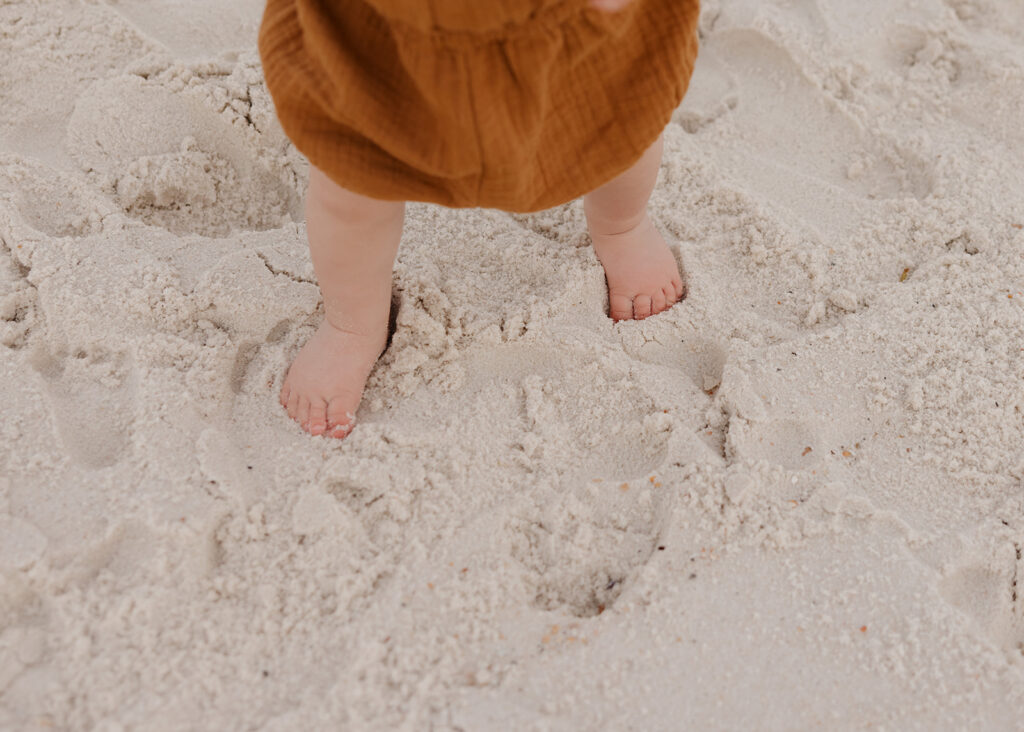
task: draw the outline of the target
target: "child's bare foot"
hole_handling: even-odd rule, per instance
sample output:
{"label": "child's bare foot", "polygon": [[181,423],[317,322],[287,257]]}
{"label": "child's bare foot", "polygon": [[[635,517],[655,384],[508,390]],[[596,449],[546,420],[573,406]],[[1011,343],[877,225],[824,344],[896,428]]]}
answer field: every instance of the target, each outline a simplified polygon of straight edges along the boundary
{"label": "child's bare foot", "polygon": [[343,189],[314,167],[311,171],[306,209],[307,229],[311,255],[324,301],[325,319],[313,337],[303,347],[289,369],[279,398],[291,417],[312,434],[342,438],[350,433],[368,376],[386,344],[388,317],[390,313],[392,269],[404,221],[404,202],[374,200]]}
{"label": "child's bare foot", "polygon": [[585,196],[584,207],[595,251],[605,271],[609,290],[610,315],[613,320],[642,319],[661,312],[682,299],[685,291],[677,264],[664,239],[654,226],[647,214],[648,201],[654,187],[664,145],[660,137],[632,167],[611,181]]}
{"label": "child's bare foot", "polygon": [[643,319],[663,311],[682,299],[684,290],[677,263],[663,238],[645,214],[642,221],[631,229],[617,234],[592,234],[594,249],[605,271],[609,294],[610,315],[613,320]]}
{"label": "child's bare foot", "polygon": [[332,437],[345,437],[354,426],[355,416],[368,377],[385,344],[386,332],[371,335],[342,331],[325,319],[316,333],[303,347],[290,367],[278,399],[290,416],[312,435],[327,434]]}

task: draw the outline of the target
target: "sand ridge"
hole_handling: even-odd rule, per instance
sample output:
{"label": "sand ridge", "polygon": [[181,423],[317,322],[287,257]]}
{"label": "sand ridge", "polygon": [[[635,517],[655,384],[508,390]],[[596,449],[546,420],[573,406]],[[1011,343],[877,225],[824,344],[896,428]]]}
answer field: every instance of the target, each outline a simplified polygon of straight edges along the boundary
{"label": "sand ridge", "polygon": [[275,401],[285,367],[323,316],[300,217],[308,166],[277,127],[254,50],[260,3],[15,0],[0,12],[0,280],[0,729],[646,729],[827,728],[1019,729],[1024,682],[1024,608],[1017,592],[1024,542],[1024,215],[1019,117],[1024,106],[1024,15],[1011,0],[892,2],[705,0],[694,86],[670,126],[652,214],[687,269],[688,300],[647,322],[610,323],[601,267],[589,247],[579,202],[529,216],[411,204],[395,277],[393,340],[371,377],[357,430],[342,443],[302,434]]}

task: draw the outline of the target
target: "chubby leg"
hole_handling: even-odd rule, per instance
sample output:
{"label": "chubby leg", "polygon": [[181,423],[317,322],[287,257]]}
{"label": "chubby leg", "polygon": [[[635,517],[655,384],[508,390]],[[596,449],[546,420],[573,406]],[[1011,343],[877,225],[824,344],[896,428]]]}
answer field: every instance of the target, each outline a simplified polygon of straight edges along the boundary
{"label": "chubby leg", "polygon": [[319,329],[300,351],[288,371],[280,395],[280,401],[292,418],[311,434],[344,437],[351,431],[365,384],[373,365],[385,347],[391,298],[392,271],[404,221],[404,203],[371,199],[341,188],[315,167],[311,173],[306,205],[307,230],[312,260],[324,301],[326,316]]}
{"label": "chubby leg", "polygon": [[642,319],[661,312],[680,300],[685,293],[677,263],[664,240],[647,215],[648,202],[654,187],[662,154],[663,143],[660,137],[633,167],[584,197],[584,208],[595,251],[605,271],[609,292],[610,314],[613,320]]}

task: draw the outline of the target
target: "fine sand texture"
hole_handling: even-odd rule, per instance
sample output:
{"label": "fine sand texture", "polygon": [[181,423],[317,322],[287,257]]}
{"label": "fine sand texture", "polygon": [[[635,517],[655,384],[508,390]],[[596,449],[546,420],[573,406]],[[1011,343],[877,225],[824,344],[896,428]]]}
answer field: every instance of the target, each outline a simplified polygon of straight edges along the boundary
{"label": "fine sand texture", "polygon": [[259,0],[3,0],[0,20],[0,730],[574,730],[1024,730],[1024,4],[1006,0],[704,0],[701,52],[690,93],[671,124],[651,214],[687,269],[688,300],[647,321],[613,324],[579,202],[529,216],[412,204],[394,278],[395,334],[370,379],[355,431],[344,442],[305,435],[276,402],[284,370],[323,317],[301,218],[308,166],[277,126],[255,50]]}

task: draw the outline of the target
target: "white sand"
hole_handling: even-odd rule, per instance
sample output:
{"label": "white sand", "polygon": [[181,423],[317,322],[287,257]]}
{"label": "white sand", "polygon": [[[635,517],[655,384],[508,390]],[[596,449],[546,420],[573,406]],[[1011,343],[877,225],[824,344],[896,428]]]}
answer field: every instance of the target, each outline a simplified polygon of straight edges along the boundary
{"label": "white sand", "polygon": [[300,217],[307,166],[283,138],[262,82],[254,42],[261,3],[256,0],[5,0],[0,18],[0,729],[123,730],[480,729],[1024,729],[1024,595],[1018,596],[1024,528],[1024,8],[1017,0],[706,0],[702,51],[691,93],[666,134],[668,152],[652,209],[688,268],[689,300],[648,322],[614,325],[606,318],[603,274],[587,242],[579,204],[529,216],[412,206],[396,274],[397,333],[369,385],[357,430],[343,443],[304,435],[275,402],[284,369],[322,317]]}

